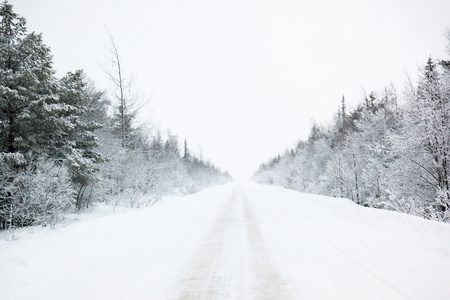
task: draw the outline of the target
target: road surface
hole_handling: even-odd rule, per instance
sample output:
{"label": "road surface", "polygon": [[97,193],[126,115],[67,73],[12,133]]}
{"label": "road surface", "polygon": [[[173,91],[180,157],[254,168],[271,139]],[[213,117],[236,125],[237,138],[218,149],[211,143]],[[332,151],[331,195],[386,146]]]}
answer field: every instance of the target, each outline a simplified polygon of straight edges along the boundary
{"label": "road surface", "polygon": [[167,199],[152,207],[132,212],[78,222],[51,232],[32,234],[22,233],[18,241],[0,243],[0,299],[63,299],[359,299],[450,299],[450,225],[434,222],[396,213],[360,207],[347,200],[298,193],[275,187],[252,184],[230,185],[209,189],[196,195]]}

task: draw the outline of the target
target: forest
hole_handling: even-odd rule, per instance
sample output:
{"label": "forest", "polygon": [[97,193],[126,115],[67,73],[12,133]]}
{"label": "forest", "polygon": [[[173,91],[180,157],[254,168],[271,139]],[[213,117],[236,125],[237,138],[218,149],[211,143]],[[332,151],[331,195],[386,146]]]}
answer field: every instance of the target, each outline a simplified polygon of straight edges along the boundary
{"label": "forest", "polygon": [[231,180],[231,176],[207,161],[192,154],[185,139],[183,147],[177,137],[169,133],[165,137],[146,122],[139,122],[138,117],[142,112],[142,101],[134,94],[129,77],[124,75],[117,47],[111,38],[111,65],[104,70],[116,89],[108,92],[97,87],[82,70],[75,70],[60,78],[56,77],[50,48],[44,44],[42,34],[28,33],[26,25],[26,19],[14,12],[12,5],[5,1],[0,6],[0,228],[12,228],[38,224],[52,227],[69,212],[78,212],[89,207],[96,202],[133,207],[148,206],[159,200],[165,194],[190,194],[209,186],[226,183]]}
{"label": "forest", "polygon": [[[254,175],[253,180],[260,183],[276,185],[303,192],[346,198],[364,206],[392,210],[444,222],[450,222],[450,61],[433,59],[429,57],[425,65],[420,71],[419,78],[415,84],[410,79],[400,94],[392,84],[380,92],[372,92],[364,97],[360,104],[353,109],[349,109],[343,95],[341,104],[330,125],[324,126],[313,123],[307,140],[299,141],[294,148],[263,163]],[[450,55],[450,33],[449,31],[447,51]]]}

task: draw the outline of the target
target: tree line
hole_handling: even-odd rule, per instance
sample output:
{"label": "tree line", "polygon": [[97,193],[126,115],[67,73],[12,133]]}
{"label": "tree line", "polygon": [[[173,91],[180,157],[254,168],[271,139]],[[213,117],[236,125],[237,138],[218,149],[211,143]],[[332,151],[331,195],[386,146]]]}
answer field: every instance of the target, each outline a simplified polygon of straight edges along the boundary
{"label": "tree line", "polygon": [[[361,205],[372,207],[388,209],[446,222],[450,220],[450,61],[442,60],[434,60],[430,57],[422,69],[417,83],[408,82],[405,93],[398,95],[395,88],[391,85],[380,92],[372,92],[354,109],[348,109],[344,97],[331,125],[327,126],[313,124],[307,140],[298,142],[295,148],[271,159],[262,165],[254,175],[253,180],[260,183],[277,185],[304,192],[348,198]],[[450,55],[450,42],[447,50]],[[450,31],[447,40],[450,41]]]}
{"label": "tree line", "polygon": [[178,137],[170,134],[163,138],[160,133],[151,135],[144,127],[137,124],[137,115],[141,107],[130,92],[130,81],[124,76],[117,48],[112,39],[111,65],[108,74],[115,88],[112,99],[108,99],[107,92],[98,89],[82,70],[70,72],[60,79],[55,76],[50,49],[43,42],[42,34],[28,33],[25,19],[13,11],[13,6],[6,1],[0,4],[0,229],[38,224],[53,225],[68,212],[83,209],[95,202],[100,202],[137,207],[151,204],[166,194],[195,192],[205,187],[230,181],[230,174],[221,171],[212,164],[192,155],[185,141],[184,154],[180,153]]}

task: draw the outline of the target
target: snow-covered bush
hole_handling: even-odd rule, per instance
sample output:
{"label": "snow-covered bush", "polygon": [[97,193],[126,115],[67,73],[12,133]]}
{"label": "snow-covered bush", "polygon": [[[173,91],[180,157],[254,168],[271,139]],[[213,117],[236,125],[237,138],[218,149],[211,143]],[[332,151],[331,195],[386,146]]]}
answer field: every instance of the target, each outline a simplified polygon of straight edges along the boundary
{"label": "snow-covered bush", "polygon": [[10,226],[18,226],[20,227],[35,224],[47,225],[54,226],[55,222],[63,217],[64,213],[73,208],[74,200],[74,193],[68,172],[66,167],[51,160],[42,157],[35,160],[29,158],[24,160],[21,165],[13,164],[4,156],[0,160],[0,170],[8,176],[2,176],[0,181],[1,187],[1,202],[0,211],[1,219]]}

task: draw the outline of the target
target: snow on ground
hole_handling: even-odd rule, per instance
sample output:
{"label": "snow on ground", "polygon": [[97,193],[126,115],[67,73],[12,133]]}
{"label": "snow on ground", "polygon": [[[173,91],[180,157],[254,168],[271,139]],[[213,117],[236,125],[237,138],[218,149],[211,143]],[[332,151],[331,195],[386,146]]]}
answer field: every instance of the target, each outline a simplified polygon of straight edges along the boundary
{"label": "snow on ground", "polygon": [[113,214],[109,207],[98,207],[92,214],[53,230],[41,228],[19,230],[16,241],[0,241],[0,299],[262,299],[450,299],[450,224],[443,224],[397,213],[360,207],[348,200],[299,193],[275,187],[251,184],[239,185],[230,184],[209,189],[191,196],[166,198],[152,207],[136,210],[117,209]]}
{"label": "snow on ground", "polygon": [[229,185],[203,191],[193,196],[168,198],[153,206],[120,214],[78,222],[54,231],[49,230],[46,236],[31,234],[13,242],[1,242],[0,247],[0,299],[142,299],[164,299],[169,290],[170,284],[176,280],[178,274],[192,258],[196,246],[202,241],[219,210],[224,204],[234,188]]}
{"label": "snow on ground", "polygon": [[304,194],[275,187],[263,186],[249,186],[243,193],[250,200],[265,240],[267,248],[279,271],[288,281],[294,299],[450,299],[450,224],[443,224],[393,212],[361,207],[348,200]]}

